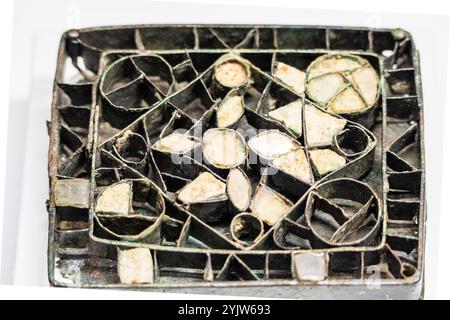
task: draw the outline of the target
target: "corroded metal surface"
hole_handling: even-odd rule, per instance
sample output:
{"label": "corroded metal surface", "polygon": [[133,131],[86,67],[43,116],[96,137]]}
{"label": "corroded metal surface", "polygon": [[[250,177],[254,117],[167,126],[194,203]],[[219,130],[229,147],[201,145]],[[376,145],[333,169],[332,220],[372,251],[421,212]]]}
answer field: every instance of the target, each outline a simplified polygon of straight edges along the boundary
{"label": "corroded metal surface", "polygon": [[143,25],[70,30],[63,35],[59,52],[53,97],[49,155],[50,198],[49,205],[49,281],[56,286],[135,289],[310,298],[419,298],[422,289],[425,224],[424,161],[422,99],[419,57],[410,34],[402,30],[292,26],[177,26]]}

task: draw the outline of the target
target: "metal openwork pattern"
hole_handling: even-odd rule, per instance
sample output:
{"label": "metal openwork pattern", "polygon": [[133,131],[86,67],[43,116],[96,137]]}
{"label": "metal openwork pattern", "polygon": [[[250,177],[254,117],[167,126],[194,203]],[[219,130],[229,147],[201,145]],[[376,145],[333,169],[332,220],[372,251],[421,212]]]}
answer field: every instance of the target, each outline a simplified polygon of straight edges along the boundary
{"label": "metal openwork pattern", "polygon": [[109,287],[310,298],[420,298],[422,287],[424,232],[424,170],[422,104],[419,58],[411,36],[401,29],[385,30],[355,28],[279,26],[149,26],[145,25],[71,30],[63,35],[58,58],[50,132],[49,169],[50,184],[49,219],[49,277],[52,285],[78,287]]}

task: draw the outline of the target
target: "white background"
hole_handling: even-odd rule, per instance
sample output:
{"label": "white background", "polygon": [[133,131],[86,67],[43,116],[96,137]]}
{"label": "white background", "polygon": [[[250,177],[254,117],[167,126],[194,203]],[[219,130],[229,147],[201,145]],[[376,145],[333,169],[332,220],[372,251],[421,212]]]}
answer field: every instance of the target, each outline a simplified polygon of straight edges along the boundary
{"label": "white background", "polygon": [[35,1],[15,0],[1,0],[0,5],[1,40],[0,57],[0,150],[4,150],[0,157],[0,297],[105,298],[142,298],[146,299],[203,298],[207,296],[190,296],[170,294],[103,291],[85,290],[74,290],[47,288],[46,269],[46,254],[47,220],[44,203],[47,196],[47,141],[45,122],[49,117],[51,94],[59,37],[67,28],[101,25],[141,23],[229,23],[349,25],[393,28],[401,27],[411,32],[420,51],[425,103],[425,125],[428,214],[426,260],[426,298],[450,298],[450,283],[447,271],[450,263],[450,223],[448,198],[450,194],[449,182],[450,172],[443,164],[450,163],[450,121],[448,85],[449,64],[449,8],[422,2],[421,6],[409,0],[406,8],[401,2],[387,1],[307,1],[222,1],[228,5],[213,4],[221,1],[198,1],[206,4],[191,4],[187,1],[172,1],[158,2],[138,0],[104,1]]}

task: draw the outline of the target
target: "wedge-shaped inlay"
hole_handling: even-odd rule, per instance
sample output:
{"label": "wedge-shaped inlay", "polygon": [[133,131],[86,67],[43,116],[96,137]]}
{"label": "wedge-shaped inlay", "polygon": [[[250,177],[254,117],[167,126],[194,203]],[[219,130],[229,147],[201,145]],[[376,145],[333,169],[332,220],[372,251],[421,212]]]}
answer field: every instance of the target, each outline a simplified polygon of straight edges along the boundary
{"label": "wedge-shaped inlay", "polygon": [[365,109],[365,104],[361,97],[354,88],[348,87],[331,102],[329,106],[329,110],[333,112],[340,113],[346,113],[357,112]]}
{"label": "wedge-shaped inlay", "polygon": [[268,113],[269,117],[270,117],[281,122],[297,136],[301,136],[302,132],[302,111],[303,105],[301,100],[298,100],[276,109]]}
{"label": "wedge-shaped inlay", "polygon": [[319,175],[323,176],[331,172],[333,172],[343,167],[346,163],[346,159],[335,152],[329,149],[319,149],[310,151],[310,157],[314,168]]}
{"label": "wedge-shaped inlay", "polygon": [[132,183],[129,181],[123,181],[118,183],[111,185],[101,192],[97,200],[96,209],[95,207],[96,212],[111,213],[121,215],[128,215],[132,210]]}
{"label": "wedge-shaped inlay", "polygon": [[281,156],[271,162],[274,168],[280,169],[300,180],[309,184],[313,183],[313,178],[310,166],[304,150],[301,149],[293,151]]}
{"label": "wedge-shaped inlay", "polygon": [[250,180],[242,170],[238,168],[231,169],[227,178],[227,193],[230,200],[233,205],[238,211],[242,212],[246,210],[250,204],[252,192],[252,188]]}
{"label": "wedge-shaped inlay", "polygon": [[306,138],[309,147],[314,147],[327,146],[332,144],[333,138],[336,134],[343,130],[347,123],[346,119],[342,119],[331,115],[311,105],[306,104],[305,107]]}
{"label": "wedge-shaped inlay", "polygon": [[289,87],[294,91],[299,94],[303,93],[305,89],[305,73],[298,69],[287,64],[281,62],[277,62],[274,72],[274,77],[278,79]]}
{"label": "wedge-shaped inlay", "polygon": [[309,78],[313,79],[327,74],[334,73],[342,73],[351,71],[360,68],[366,62],[364,59],[354,56],[337,54],[335,55],[332,54],[328,55],[321,56],[312,63],[308,68]]}
{"label": "wedge-shaped inlay", "polygon": [[219,106],[217,110],[217,128],[226,128],[231,126],[237,122],[242,116],[244,112],[244,101],[242,96],[235,94],[226,97],[222,103]]}
{"label": "wedge-shaped inlay", "polygon": [[275,225],[283,215],[287,213],[291,208],[293,204],[287,199],[280,194],[276,192],[268,187],[262,184],[260,184],[257,189],[251,203],[251,209],[252,213],[259,217],[262,221],[271,226]]}
{"label": "wedge-shaped inlay", "polygon": [[339,74],[328,74],[320,77],[320,81],[314,80],[310,81],[307,88],[308,96],[312,98],[312,99],[320,104],[325,105],[336,95],[337,91],[344,87],[345,83],[345,79]]}
{"label": "wedge-shaped inlay", "polygon": [[372,67],[368,66],[367,67],[361,68],[357,70],[352,73],[352,79],[353,83],[359,91],[367,106],[371,106],[376,102],[378,95],[379,77],[375,70]]}
{"label": "wedge-shaped inlay", "polygon": [[172,153],[177,154],[184,154],[190,151],[200,144],[200,143],[196,141],[193,137],[183,134],[177,133],[173,133],[157,141],[153,146],[153,148],[162,152]]}
{"label": "wedge-shaped inlay", "polygon": [[153,283],[154,278],[153,261],[152,256],[149,249],[143,248],[133,248],[135,249],[123,250],[119,249],[117,263],[117,267],[119,278],[121,283],[126,284],[136,284]]}
{"label": "wedge-shaped inlay", "polygon": [[203,172],[195,179],[179,191],[177,196],[178,200],[185,204],[198,203],[221,198],[226,197],[226,184],[215,177],[211,173],[207,172]]}

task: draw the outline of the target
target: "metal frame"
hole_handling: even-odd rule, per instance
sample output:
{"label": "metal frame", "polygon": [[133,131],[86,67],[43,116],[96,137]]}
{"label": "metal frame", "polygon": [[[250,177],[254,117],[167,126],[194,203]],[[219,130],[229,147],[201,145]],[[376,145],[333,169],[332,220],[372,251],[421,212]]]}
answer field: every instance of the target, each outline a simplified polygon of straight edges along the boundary
{"label": "metal frame", "polygon": [[[425,226],[425,172],[423,128],[423,106],[419,56],[410,34],[402,30],[330,27],[292,26],[162,25],[102,27],[68,31],[62,37],[59,50],[53,95],[49,155],[50,198],[48,207],[49,217],[49,238],[48,261],[50,283],[55,286],[103,288],[114,288],[260,296],[310,298],[397,298],[419,299],[422,293],[423,281]],[[376,122],[381,131],[375,134],[379,137],[376,163],[381,169],[377,178],[382,181],[381,190],[377,190],[381,212],[381,237],[377,245],[313,249],[268,249],[257,245],[248,250],[237,247],[214,249],[172,247],[156,244],[142,244],[100,238],[94,232],[95,171],[100,151],[111,140],[177,95],[179,91],[168,94],[115,135],[100,143],[98,139],[98,125],[103,120],[101,114],[102,102],[97,90],[101,75],[108,66],[110,56],[151,53],[164,56],[177,55],[213,55],[224,54],[231,51],[246,56],[261,54],[301,54],[349,53],[376,59],[381,79],[380,110]],[[90,181],[90,206],[81,211],[88,212],[87,229],[57,231],[57,218],[61,209],[55,206],[54,197],[55,183],[61,175],[60,138],[62,116],[59,110],[64,93],[61,86],[66,60],[71,60],[87,83],[84,90],[91,89],[90,118],[82,151],[74,151],[87,155]],[[153,284],[127,285],[118,283],[114,262],[117,247],[146,247],[152,250],[157,280]],[[318,281],[305,281],[296,277],[295,255],[306,252],[325,252],[331,266],[325,279]],[[229,258],[235,259],[257,276],[258,280],[233,281],[193,281],[192,274],[197,277],[210,269],[213,275],[219,274]],[[402,138],[405,129],[415,132],[415,142],[420,153],[418,163],[401,171],[391,169],[394,160],[399,159],[394,143]],[[417,204],[416,221],[400,221],[392,219],[392,207],[404,202]],[[413,246],[417,257],[412,274],[406,274],[405,267],[411,265],[399,254],[405,243]],[[392,81],[398,80],[410,85],[413,94],[396,94],[391,91]],[[70,248],[63,246],[64,237],[83,237],[84,247]],[[180,207],[176,208],[204,229],[211,229],[208,225]],[[199,71],[191,83],[202,81],[212,67]],[[370,275],[367,268],[372,265],[381,270],[382,278]],[[275,257],[285,260],[273,275],[271,268]],[[241,41],[234,48],[226,43],[240,37]],[[187,35],[191,34],[191,48],[184,48]],[[79,86],[68,84],[73,90],[75,96],[80,94]],[[224,48],[202,48],[204,42]],[[253,65],[255,70],[267,77],[267,71]],[[190,267],[179,266],[182,259],[187,259]],[[271,77],[272,82],[288,90],[282,83]],[[340,177],[332,174],[319,183]],[[409,183],[416,184],[415,190],[406,190]],[[306,202],[307,192],[296,203]],[[414,200],[401,200],[413,193]],[[81,56],[86,66],[76,64]],[[160,191],[160,186],[150,181],[152,187]],[[164,277],[165,273],[179,276]],[[129,169],[139,177],[139,172]],[[203,262],[203,270],[197,266]],[[165,195],[165,201],[172,201]]]}

